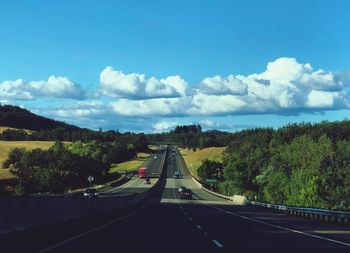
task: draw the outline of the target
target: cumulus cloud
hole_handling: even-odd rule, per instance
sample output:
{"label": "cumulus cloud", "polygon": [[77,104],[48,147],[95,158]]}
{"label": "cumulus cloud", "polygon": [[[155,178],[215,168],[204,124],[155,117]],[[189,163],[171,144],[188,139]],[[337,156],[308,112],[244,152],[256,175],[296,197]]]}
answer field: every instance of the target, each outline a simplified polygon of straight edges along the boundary
{"label": "cumulus cloud", "polygon": [[82,99],[86,97],[86,92],[79,84],[75,83],[66,77],[61,77],[51,76],[45,81],[33,81],[27,82],[21,79],[4,81],[0,83],[0,98],[3,98],[11,100],[33,100],[37,98],[48,97],[63,98],[78,99]]}
{"label": "cumulus cloud", "polygon": [[186,81],[179,76],[170,76],[164,79],[159,80],[154,77],[147,78],[144,74],[140,74],[136,73],[126,74],[121,71],[115,70],[110,66],[107,66],[100,74],[100,91],[105,96],[114,98],[135,99],[165,98],[167,98],[186,96],[187,85]]}
{"label": "cumulus cloud", "polygon": [[231,75],[225,78],[218,76],[203,79],[200,84],[193,97],[193,103],[200,114],[234,114],[275,113],[285,113],[289,111],[300,112],[310,110],[333,110],[349,108],[349,97],[345,88],[349,81],[345,74],[328,72],[321,69],[317,70],[313,70],[312,66],[308,63],[304,64],[298,63],[296,59],[283,57],[267,64],[267,68],[264,72],[251,74],[247,76],[239,75],[235,76]]}
{"label": "cumulus cloud", "polygon": [[[101,120],[107,117],[137,118],[166,117],[178,117],[257,114],[298,114],[304,112],[320,112],[328,110],[350,109],[349,89],[350,79],[350,72],[331,72],[320,69],[314,70],[310,63],[300,63],[294,58],[282,57],[267,64],[265,71],[246,75],[235,75],[206,77],[194,87],[190,88],[185,80],[178,76],[170,76],[163,79],[159,79],[135,73],[126,74],[109,66],[100,73],[100,83],[93,101],[82,87],[66,77],[59,77],[51,76],[45,81],[33,81],[27,82],[21,79],[13,81],[4,81],[0,83],[0,101],[23,100],[32,100],[38,98],[53,97],[58,98],[87,99],[76,104],[70,108],[62,107],[55,109],[56,115],[62,118],[88,118]],[[152,126],[149,122],[150,129],[159,130],[166,126],[161,124]]]}
{"label": "cumulus cloud", "polygon": [[218,76],[204,78],[200,83],[200,88],[201,92],[212,95],[228,95],[226,94],[235,95],[245,95],[247,92],[247,84],[233,75],[230,75],[225,78]]}
{"label": "cumulus cloud", "polygon": [[152,125],[153,128],[155,133],[160,133],[169,131],[173,129],[177,124],[177,122],[161,121],[159,122],[158,122]]}
{"label": "cumulus cloud", "polygon": [[[105,91],[110,97],[114,95],[117,99],[111,103],[114,114],[134,117],[167,116],[171,117],[180,116],[229,115],[260,114],[269,113],[285,114],[314,111],[333,110],[349,108],[349,97],[345,87],[349,87],[349,76],[341,73],[328,72],[321,69],[314,70],[309,63],[298,63],[296,59],[283,57],[267,64],[266,70],[261,73],[254,73],[246,76],[240,75],[223,77],[217,76],[204,78],[191,92],[187,92],[187,83],[179,77],[169,77],[159,81],[152,77],[147,79],[143,74],[124,74],[109,67],[104,70],[110,73],[105,76],[101,74],[101,83],[107,84]],[[171,94],[180,94],[179,97],[167,97]]]}
{"label": "cumulus cloud", "polygon": [[118,115],[127,116],[139,116],[143,117],[152,116],[183,116],[188,115],[193,113],[191,97],[181,97],[179,98],[162,98],[142,100],[136,100],[120,99],[117,101],[111,103],[114,113]]}

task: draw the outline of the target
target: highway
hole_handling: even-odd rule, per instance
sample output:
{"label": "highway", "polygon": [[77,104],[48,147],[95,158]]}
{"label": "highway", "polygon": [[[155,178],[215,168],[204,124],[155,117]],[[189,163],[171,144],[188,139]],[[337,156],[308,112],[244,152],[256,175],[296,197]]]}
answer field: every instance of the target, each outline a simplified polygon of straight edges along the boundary
{"label": "highway", "polygon": [[144,184],[144,179],[140,179],[137,174],[132,177],[128,182],[117,187],[114,187],[110,189],[99,192],[101,197],[108,197],[123,196],[142,192],[147,190],[155,184],[158,180],[161,170],[162,165],[165,158],[165,150],[155,150],[153,154],[146,160],[143,166],[147,168],[146,176],[151,178],[151,184]]}
{"label": "highway", "polygon": [[[181,163],[181,158],[178,153],[174,156],[171,151],[167,160],[166,183],[164,188],[153,198],[135,207],[111,213],[53,225],[23,233],[1,242],[2,252],[147,252],[310,252],[350,252],[350,226],[333,223],[303,219],[264,209],[250,206],[235,206],[228,201],[212,195],[201,189],[194,183]],[[177,188],[183,185],[193,190],[194,200],[179,200],[177,192]],[[181,171],[182,179],[173,179],[174,171]]]}

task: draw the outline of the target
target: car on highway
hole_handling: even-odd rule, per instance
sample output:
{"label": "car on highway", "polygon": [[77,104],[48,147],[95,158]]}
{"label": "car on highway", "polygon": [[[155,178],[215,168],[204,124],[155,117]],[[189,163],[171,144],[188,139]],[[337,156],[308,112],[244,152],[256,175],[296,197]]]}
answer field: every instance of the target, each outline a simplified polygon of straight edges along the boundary
{"label": "car on highway", "polygon": [[175,178],[173,179],[180,179],[180,173],[179,172],[175,172],[173,177]]}
{"label": "car on highway", "polygon": [[183,189],[180,193],[180,199],[192,199],[192,191],[189,189]]}
{"label": "car on highway", "polygon": [[188,189],[184,186],[178,188],[178,193],[180,194],[183,190]]}
{"label": "car on highway", "polygon": [[151,182],[150,178],[147,178],[144,180],[144,184],[151,184]]}
{"label": "car on highway", "polygon": [[92,188],[89,188],[85,190],[83,194],[84,197],[88,197],[90,198],[95,197],[99,197],[99,194],[97,190]]}

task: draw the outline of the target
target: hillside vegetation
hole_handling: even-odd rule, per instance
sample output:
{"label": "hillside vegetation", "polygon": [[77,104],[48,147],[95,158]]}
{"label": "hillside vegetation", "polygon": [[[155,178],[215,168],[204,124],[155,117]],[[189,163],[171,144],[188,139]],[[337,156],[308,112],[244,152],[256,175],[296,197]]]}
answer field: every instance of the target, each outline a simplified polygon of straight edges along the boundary
{"label": "hillside vegetation", "polygon": [[3,163],[8,157],[10,150],[16,148],[25,148],[29,150],[32,150],[37,148],[46,150],[47,149],[53,146],[54,142],[50,141],[0,141],[0,181],[6,179],[12,179],[16,177],[11,173],[9,169],[5,169],[1,168]]}
{"label": "hillside vegetation", "polygon": [[194,151],[191,149],[185,149],[181,148],[180,151],[183,157],[190,172],[193,176],[198,177],[198,173],[197,172],[203,161],[207,159],[209,160],[222,162],[223,157],[223,153],[225,149],[225,147],[209,147],[211,148],[197,149],[198,150]]}
{"label": "hillside vegetation", "polygon": [[243,194],[250,198],[277,204],[335,209],[350,209],[350,121],[341,121],[339,122],[324,122],[316,124],[293,124],[276,130],[268,128],[260,128],[247,130],[232,134],[227,148],[224,153],[223,176],[219,185],[220,191],[225,194]]}
{"label": "hillside vegetation", "polygon": [[16,106],[6,105],[0,105],[0,126],[13,127],[11,128],[34,130],[32,131],[47,130],[51,130],[60,127],[62,127],[68,130],[77,130],[81,128],[72,125],[66,124],[66,123],[50,119],[34,114],[29,111],[22,108]]}
{"label": "hillside vegetation", "polygon": [[[0,133],[1,135],[4,131],[9,130],[20,130],[15,128],[4,126],[0,126]],[[24,130],[25,132],[30,134],[31,133],[34,131],[30,130]]]}

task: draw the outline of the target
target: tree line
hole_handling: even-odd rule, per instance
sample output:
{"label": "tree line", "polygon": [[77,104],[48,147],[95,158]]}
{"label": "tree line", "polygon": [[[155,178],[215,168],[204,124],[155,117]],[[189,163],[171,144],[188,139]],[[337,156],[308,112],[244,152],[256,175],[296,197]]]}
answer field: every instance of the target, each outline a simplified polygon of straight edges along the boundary
{"label": "tree line", "polygon": [[117,177],[108,173],[109,169],[112,163],[118,163],[133,158],[136,154],[137,150],[134,145],[130,143],[112,142],[101,142],[95,141],[84,143],[80,141],[69,144],[65,144],[57,140],[54,145],[47,150],[38,149],[28,150],[21,148],[16,148],[11,150],[7,159],[3,164],[3,168],[9,168],[11,173],[18,177],[19,181],[16,191],[19,194],[41,192],[63,193],[72,189],[84,187],[88,186],[87,177],[91,175],[94,177],[96,183],[102,183]]}
{"label": "tree line", "polygon": [[157,143],[174,144],[183,147],[195,150],[198,148],[215,147],[222,147],[227,145],[230,133],[216,130],[202,131],[201,125],[192,124],[194,125],[182,125],[176,126],[174,130],[167,132],[155,134],[148,134],[147,138],[150,143]]}
{"label": "tree line", "polygon": [[204,163],[198,174],[204,179],[208,178],[215,178],[219,181],[215,186],[218,191],[224,194],[243,194],[249,198],[276,204],[334,209],[350,209],[350,121],[331,122],[324,122],[317,124],[292,124],[276,130],[269,128],[259,128],[246,130],[230,135],[227,148],[224,153],[224,157],[222,165]]}

